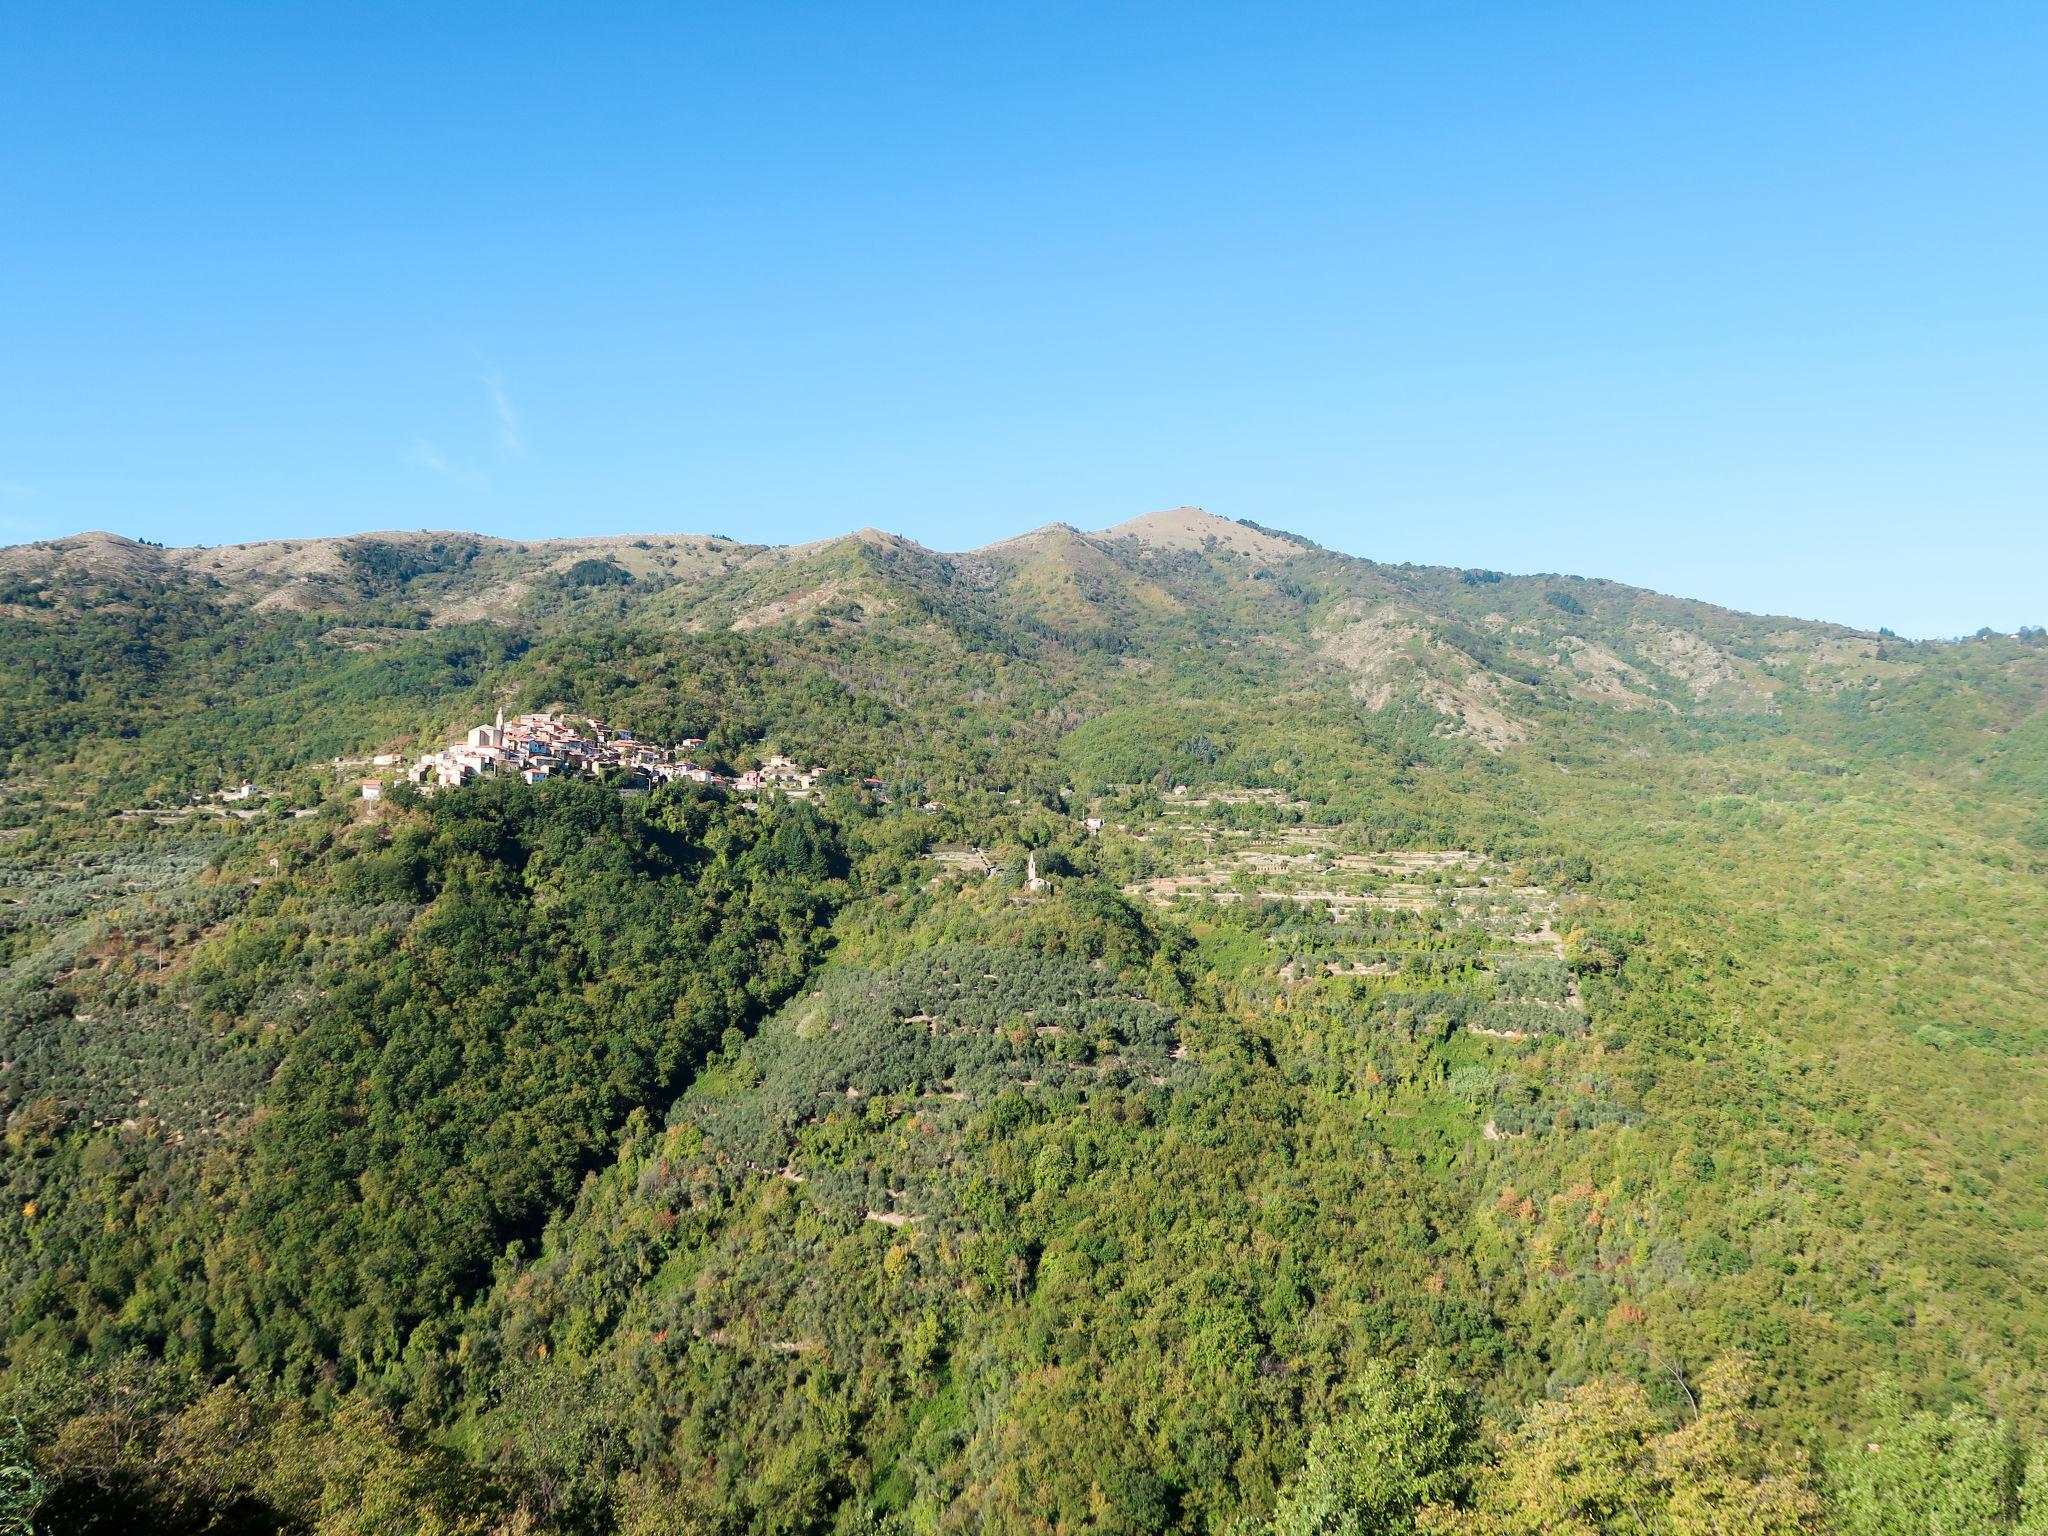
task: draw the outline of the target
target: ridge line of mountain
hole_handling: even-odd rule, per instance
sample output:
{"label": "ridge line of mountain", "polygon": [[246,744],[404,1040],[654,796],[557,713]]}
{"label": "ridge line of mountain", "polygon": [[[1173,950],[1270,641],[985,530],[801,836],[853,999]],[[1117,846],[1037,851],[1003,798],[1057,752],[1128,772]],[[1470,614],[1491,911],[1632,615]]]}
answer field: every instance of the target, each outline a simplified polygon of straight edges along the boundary
{"label": "ridge line of mountain", "polygon": [[0,577],[33,578],[72,573],[135,582],[190,580],[216,587],[247,586],[274,602],[281,588],[333,580],[355,558],[369,565],[407,549],[445,553],[449,545],[552,561],[539,575],[590,560],[631,563],[634,550],[658,554],[671,570],[681,555],[737,575],[757,566],[782,567],[845,548],[889,548],[946,562],[1015,561],[1064,545],[1110,555],[1132,545],[1150,552],[1217,554],[1271,564],[1300,560],[1336,562],[1389,579],[1537,582],[1572,586],[1587,593],[1682,604],[1732,619],[1819,628],[1846,639],[1876,640],[1881,633],[1832,621],[1747,612],[1705,599],[1669,594],[1604,577],[1555,572],[1500,572],[1447,565],[1388,563],[1330,548],[1295,534],[1182,506],[1138,515],[1100,530],[1084,530],[1060,520],[965,550],[945,550],[869,526],[820,539],[786,544],[751,543],[715,533],[615,533],[522,539],[465,530],[380,530],[213,545],[166,546],[100,530],[0,546]]}

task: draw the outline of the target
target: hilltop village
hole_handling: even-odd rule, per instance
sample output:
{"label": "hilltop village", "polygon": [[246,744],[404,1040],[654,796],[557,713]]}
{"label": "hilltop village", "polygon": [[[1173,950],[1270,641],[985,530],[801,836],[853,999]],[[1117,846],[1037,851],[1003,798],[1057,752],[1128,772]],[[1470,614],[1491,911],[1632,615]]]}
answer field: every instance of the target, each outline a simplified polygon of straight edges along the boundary
{"label": "hilltop village", "polygon": [[[768,788],[805,795],[821,780],[823,768],[805,768],[781,754],[770,756],[760,768],[723,776],[690,756],[705,745],[701,738],[688,738],[670,747],[651,743],[592,718],[540,713],[524,714],[507,721],[501,709],[494,723],[474,726],[461,739],[437,751],[423,753],[406,770],[406,779],[424,793],[460,786],[482,777],[515,774],[529,784],[557,777],[591,778],[643,788],[676,781],[715,785],[746,793]],[[360,786],[365,799],[381,798],[383,780],[365,778]]]}

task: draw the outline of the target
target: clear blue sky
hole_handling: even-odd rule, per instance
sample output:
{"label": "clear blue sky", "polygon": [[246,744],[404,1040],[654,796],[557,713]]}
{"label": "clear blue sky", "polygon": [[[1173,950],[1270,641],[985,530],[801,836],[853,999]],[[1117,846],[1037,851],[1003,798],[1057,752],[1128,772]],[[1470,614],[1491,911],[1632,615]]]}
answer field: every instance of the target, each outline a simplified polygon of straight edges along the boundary
{"label": "clear blue sky", "polygon": [[1280,526],[1374,558],[1605,575],[1740,606],[1935,635],[2048,620],[2048,5],[2029,3],[1175,5],[106,5],[51,0],[0,7],[0,541],[99,527],[173,543],[433,526],[533,537],[583,531],[708,531],[785,542],[872,524],[959,549],[1056,519],[1091,527],[1180,502]]}

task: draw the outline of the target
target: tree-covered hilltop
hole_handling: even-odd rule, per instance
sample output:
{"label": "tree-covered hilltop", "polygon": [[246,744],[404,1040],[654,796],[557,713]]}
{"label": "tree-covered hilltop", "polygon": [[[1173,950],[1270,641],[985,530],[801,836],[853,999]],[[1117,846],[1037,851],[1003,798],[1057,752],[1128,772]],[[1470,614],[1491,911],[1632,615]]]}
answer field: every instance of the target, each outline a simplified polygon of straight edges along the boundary
{"label": "tree-covered hilltop", "polygon": [[[795,550],[657,537],[523,545],[445,533],[172,552],[95,537],[0,552],[0,1457],[0,1520],[31,1507],[44,1530],[855,1531],[2039,1531],[2048,1510],[2048,648],[2039,632],[1931,644],[1740,614],[1596,581],[1371,565],[1265,529],[1177,512],[1089,535],[1059,525],[963,556],[872,533]],[[828,770],[808,797],[554,781],[358,797],[372,755],[435,745],[500,708],[574,707],[737,771],[782,750]]]}

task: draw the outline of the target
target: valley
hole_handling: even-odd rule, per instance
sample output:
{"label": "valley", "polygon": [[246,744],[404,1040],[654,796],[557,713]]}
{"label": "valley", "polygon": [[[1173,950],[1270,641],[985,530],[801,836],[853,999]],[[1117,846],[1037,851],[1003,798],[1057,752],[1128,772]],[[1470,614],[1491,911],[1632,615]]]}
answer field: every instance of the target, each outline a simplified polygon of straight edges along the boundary
{"label": "valley", "polygon": [[1390,1413],[1445,1448],[1403,1515],[1460,1530],[1514,1503],[1538,1427],[1689,1461],[1640,1496],[1665,1510],[1712,1483],[1763,1501],[1767,1530],[1864,1532],[1855,1502],[1885,1478],[2004,1478],[2007,1529],[2048,1419],[2048,943],[2048,647],[2039,631],[1931,643],[1724,610],[1596,580],[1380,565],[1184,508],[1087,534],[1060,524],[961,555],[873,532],[781,550],[686,536],[527,543],[436,533],[173,551],[93,535],[0,551],[0,1112],[0,1375],[63,1529],[322,1529],[334,1509],[427,1511],[444,1531],[1289,1531]]}

